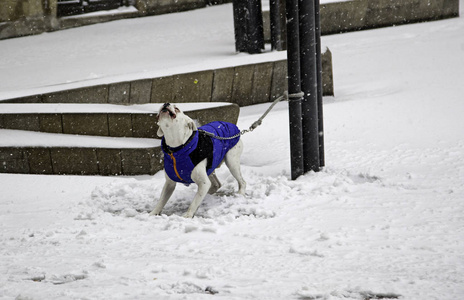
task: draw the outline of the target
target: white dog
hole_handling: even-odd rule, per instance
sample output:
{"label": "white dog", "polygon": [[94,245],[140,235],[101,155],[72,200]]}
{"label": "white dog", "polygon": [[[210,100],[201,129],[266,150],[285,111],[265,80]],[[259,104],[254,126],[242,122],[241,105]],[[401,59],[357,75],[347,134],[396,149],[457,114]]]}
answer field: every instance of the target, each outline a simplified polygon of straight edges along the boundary
{"label": "white dog", "polygon": [[[225,122],[213,122],[197,128],[193,120],[174,105],[167,103],[160,108],[158,116],[158,134],[162,138],[162,148],[164,153],[165,183],[159,200],[150,215],[159,215],[175,189],[177,182],[187,184],[196,183],[199,188],[191,204],[184,217],[192,218],[203,200],[207,193],[213,194],[220,188],[221,184],[213,171],[225,161],[231,173],[238,182],[239,188],[239,194],[245,195],[246,184],[242,177],[240,167],[240,157],[243,150],[243,145],[240,139],[238,127],[233,124]],[[216,136],[227,137],[238,136],[232,139],[223,140],[208,136],[205,132],[210,132]]]}

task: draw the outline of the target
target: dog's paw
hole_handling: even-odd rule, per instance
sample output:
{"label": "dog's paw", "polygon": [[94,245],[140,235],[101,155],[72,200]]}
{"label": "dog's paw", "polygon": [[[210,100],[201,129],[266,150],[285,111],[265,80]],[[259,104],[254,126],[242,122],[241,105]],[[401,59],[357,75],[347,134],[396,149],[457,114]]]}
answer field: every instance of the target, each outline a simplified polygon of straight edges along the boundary
{"label": "dog's paw", "polygon": [[191,212],[186,212],[186,213],[182,215],[182,217],[187,218],[193,218],[194,214],[190,213]]}
{"label": "dog's paw", "polygon": [[212,186],[211,187],[208,191],[208,194],[212,195],[216,193],[220,187]]}
{"label": "dog's paw", "polygon": [[161,214],[161,211],[159,211],[155,209],[153,210],[148,214],[152,216],[157,216]]}

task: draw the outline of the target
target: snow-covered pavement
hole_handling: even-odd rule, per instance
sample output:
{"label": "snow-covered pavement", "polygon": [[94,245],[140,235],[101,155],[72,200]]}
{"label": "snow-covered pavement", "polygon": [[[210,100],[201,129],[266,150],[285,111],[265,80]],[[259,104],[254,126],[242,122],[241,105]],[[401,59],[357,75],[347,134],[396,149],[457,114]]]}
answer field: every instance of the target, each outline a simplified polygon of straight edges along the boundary
{"label": "snow-covered pavement", "polygon": [[[195,187],[178,186],[162,217],[150,217],[147,213],[154,205],[163,185],[163,175],[132,177],[45,176],[0,174],[0,299],[251,299],[365,299],[374,294],[405,299],[464,299],[464,83],[464,18],[322,37],[333,54],[335,97],[325,98],[326,168],[321,172],[308,174],[293,182],[289,178],[288,114],[286,103],[278,104],[256,131],[243,136],[245,151],[242,157],[243,172],[248,184],[246,197],[232,195],[236,183],[223,166],[217,173],[224,185],[216,196],[207,196],[194,219],[181,219],[195,192]],[[268,107],[264,104],[241,109],[239,127],[246,128]]]}

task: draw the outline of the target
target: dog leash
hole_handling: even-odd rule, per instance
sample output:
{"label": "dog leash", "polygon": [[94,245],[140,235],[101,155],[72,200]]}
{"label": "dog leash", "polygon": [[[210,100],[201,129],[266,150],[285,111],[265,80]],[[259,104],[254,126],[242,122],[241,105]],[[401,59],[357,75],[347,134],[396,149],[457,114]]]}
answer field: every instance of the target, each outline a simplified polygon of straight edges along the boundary
{"label": "dog leash", "polygon": [[267,115],[273,108],[277,103],[283,100],[287,100],[290,98],[300,98],[304,96],[304,92],[301,92],[293,94],[288,94],[286,91],[285,93],[276,99],[259,119],[252,124],[248,129],[243,130],[235,135],[230,137],[221,137],[214,134],[213,133],[202,130],[197,130],[200,132],[210,137],[220,140],[227,140],[234,139],[246,133],[251,132],[261,125],[263,120]]}

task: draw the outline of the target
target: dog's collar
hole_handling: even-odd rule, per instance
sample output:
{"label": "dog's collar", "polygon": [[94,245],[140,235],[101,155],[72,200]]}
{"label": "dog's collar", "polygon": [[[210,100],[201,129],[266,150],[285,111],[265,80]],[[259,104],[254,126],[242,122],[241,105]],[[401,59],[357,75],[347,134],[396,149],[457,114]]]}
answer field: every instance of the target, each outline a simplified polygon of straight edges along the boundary
{"label": "dog's collar", "polygon": [[187,147],[192,141],[198,133],[198,131],[193,131],[192,135],[189,138],[184,144],[177,147],[171,147],[167,145],[164,138],[162,140],[162,146],[163,150],[167,153],[175,153]]}

